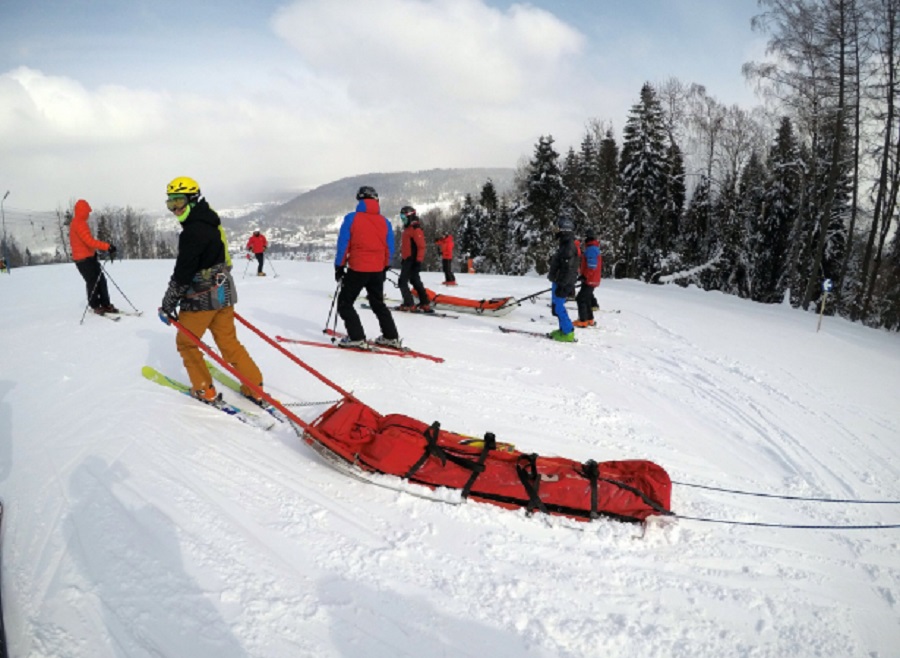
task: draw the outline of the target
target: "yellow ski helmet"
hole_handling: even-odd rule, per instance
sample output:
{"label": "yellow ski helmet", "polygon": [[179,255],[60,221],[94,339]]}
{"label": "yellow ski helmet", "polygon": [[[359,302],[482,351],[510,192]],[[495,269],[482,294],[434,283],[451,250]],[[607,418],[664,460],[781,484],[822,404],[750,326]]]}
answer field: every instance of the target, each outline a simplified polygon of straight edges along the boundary
{"label": "yellow ski helmet", "polygon": [[171,195],[176,194],[181,194],[186,196],[190,199],[200,194],[199,184],[193,179],[188,177],[177,177],[170,182],[167,187],[167,194]]}

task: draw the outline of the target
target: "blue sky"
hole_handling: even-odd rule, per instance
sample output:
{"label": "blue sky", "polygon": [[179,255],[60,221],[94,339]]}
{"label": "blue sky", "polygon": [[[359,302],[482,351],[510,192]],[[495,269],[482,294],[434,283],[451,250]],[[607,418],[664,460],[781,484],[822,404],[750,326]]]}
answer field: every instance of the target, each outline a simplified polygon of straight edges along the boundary
{"label": "blue sky", "polygon": [[157,209],[167,181],[178,174],[196,177],[214,206],[252,199],[267,190],[307,188],[366,172],[476,166],[513,167],[530,155],[540,134],[553,134],[560,152],[581,142],[588,120],[602,119],[621,129],[644,81],[660,82],[670,77],[705,85],[709,94],[727,104],[755,105],[752,90],[740,75],[743,62],[764,57],[764,37],[751,31],[750,19],[759,12],[755,0],[542,0],[526,3],[492,0],[335,0],[174,2],[169,0],[0,0],[0,188],[12,190],[6,207],[47,211],[83,196],[95,206],[122,205]]}

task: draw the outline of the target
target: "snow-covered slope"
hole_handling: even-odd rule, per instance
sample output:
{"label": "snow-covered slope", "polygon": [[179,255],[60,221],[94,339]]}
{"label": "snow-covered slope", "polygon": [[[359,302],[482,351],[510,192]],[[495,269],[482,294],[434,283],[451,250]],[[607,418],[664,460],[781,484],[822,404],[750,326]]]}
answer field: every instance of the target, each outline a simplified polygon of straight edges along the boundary
{"label": "snow-covered slope", "polygon": [[[714,657],[729,656],[897,656],[900,645],[900,529],[822,530],[725,525],[683,519],[640,536],[640,526],[534,518],[482,504],[445,505],[349,479],[330,469],[285,426],[261,432],[141,378],[144,363],[184,379],[173,330],[154,317],[173,263],[131,261],[106,265],[116,284],[145,315],[114,322],[89,315],[81,325],[84,286],[73,264],[18,269],[0,277],[4,321],[0,325],[0,495],[5,505],[2,593],[11,656],[18,658],[252,657],[542,656]],[[468,316],[453,320],[397,315],[401,336],[414,348],[446,357],[445,364],[297,346],[291,351],[383,413],[402,412],[456,431],[513,441],[520,449],[581,459],[648,458],[664,466],[674,479],[673,510],[685,516],[792,525],[879,525],[900,523],[900,505],[827,503],[744,496],[686,486],[698,484],[794,496],[900,501],[900,337],[827,317],[817,334],[815,316],[713,293],[606,280],[599,289],[599,329],[579,331],[579,344],[566,345],[498,332],[496,319]],[[268,334],[320,338],[335,290],[330,264],[275,261],[279,276],[238,278],[239,312]],[[335,394],[243,328],[239,334],[265,373],[267,388],[286,402],[327,403]],[[524,296],[548,287],[543,279],[459,275],[461,297]],[[518,308],[502,323],[550,330],[554,324],[544,300]],[[378,334],[371,311],[360,312],[372,338]],[[295,408],[310,419],[325,408],[322,404]],[[426,286],[441,290],[439,273],[425,273]],[[114,304],[130,307],[111,284]]]}

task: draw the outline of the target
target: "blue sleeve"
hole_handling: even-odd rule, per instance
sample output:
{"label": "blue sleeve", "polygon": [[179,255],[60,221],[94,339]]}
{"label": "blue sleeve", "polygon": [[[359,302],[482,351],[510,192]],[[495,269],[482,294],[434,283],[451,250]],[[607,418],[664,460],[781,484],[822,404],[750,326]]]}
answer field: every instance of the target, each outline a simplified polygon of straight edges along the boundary
{"label": "blue sleeve", "polygon": [[594,269],[597,267],[599,258],[600,252],[599,248],[595,246],[590,246],[586,251],[586,258],[587,264],[590,269]]}
{"label": "blue sleeve", "polygon": [[352,224],[355,213],[350,213],[345,216],[339,231],[336,253],[334,264],[336,268],[344,265],[346,258],[346,253],[349,246]]}
{"label": "blue sleeve", "polygon": [[387,227],[387,243],[389,254],[389,264],[393,259],[395,246],[394,237],[394,232],[390,221],[386,217],[385,219]]}

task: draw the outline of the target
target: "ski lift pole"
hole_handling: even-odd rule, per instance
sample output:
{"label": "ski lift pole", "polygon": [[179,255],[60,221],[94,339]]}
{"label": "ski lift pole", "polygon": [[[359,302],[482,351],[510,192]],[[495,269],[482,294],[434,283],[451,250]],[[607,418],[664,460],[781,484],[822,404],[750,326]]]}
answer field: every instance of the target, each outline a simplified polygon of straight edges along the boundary
{"label": "ski lift pole", "polygon": [[833,289],[833,283],[831,279],[825,279],[822,284],[822,300],[820,306],[819,318],[816,331],[819,332],[824,314],[826,304],[829,296]]}
{"label": "ski lift pole", "polygon": [[0,219],[2,219],[2,228],[3,232],[2,239],[2,253],[0,253],[0,260],[2,260],[7,274],[11,274],[11,266],[7,250],[8,248],[7,241],[8,243],[5,222],[5,212],[3,208],[6,199],[9,195],[11,191],[7,190],[0,201]]}

